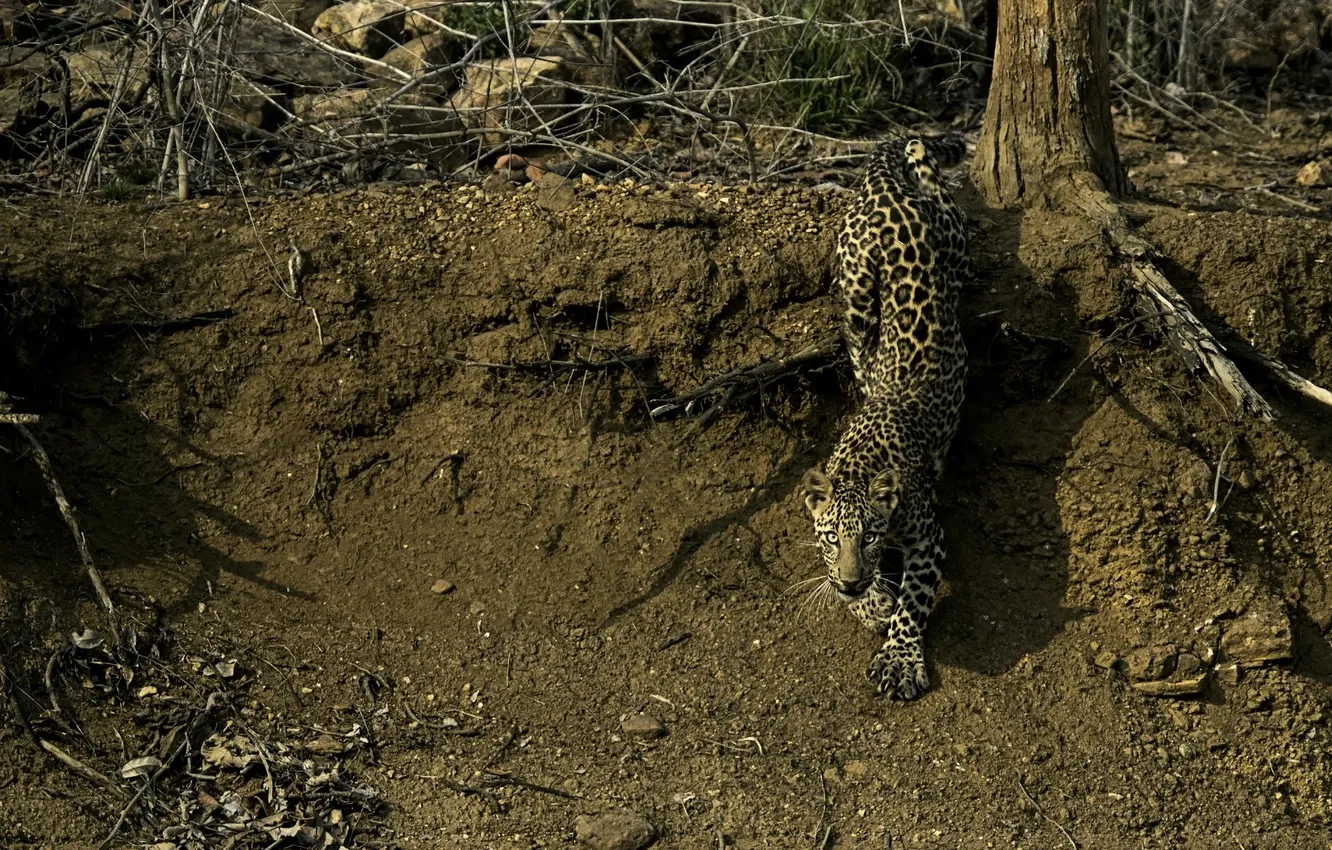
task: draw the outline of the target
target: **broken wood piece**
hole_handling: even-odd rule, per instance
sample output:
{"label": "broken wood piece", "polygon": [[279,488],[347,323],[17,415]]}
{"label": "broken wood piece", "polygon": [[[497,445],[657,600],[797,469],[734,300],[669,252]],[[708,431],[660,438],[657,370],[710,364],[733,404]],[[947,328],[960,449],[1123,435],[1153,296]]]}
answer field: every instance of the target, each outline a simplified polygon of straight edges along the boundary
{"label": "broken wood piece", "polygon": [[1158,323],[1171,347],[1192,371],[1205,371],[1233,398],[1243,412],[1273,422],[1277,416],[1268,403],[1251,385],[1227,355],[1225,348],[1196,316],[1182,296],[1144,255],[1133,260],[1129,265],[1143,301],[1143,312],[1160,312]]}
{"label": "broken wood piece", "polygon": [[802,372],[815,372],[835,364],[842,353],[841,335],[834,335],[815,342],[789,356],[747,364],[710,379],[695,389],[670,398],[656,399],[649,403],[651,418],[656,419],[681,410],[692,413],[696,403],[716,394],[721,396],[697,415],[700,423],[706,425],[732,403],[742,401],[759,392],[770,382]]}
{"label": "broken wood piece", "polygon": [[1269,370],[1276,381],[1306,397],[1332,408],[1332,392],[1297,374],[1283,363],[1246,344],[1235,345],[1237,352],[1244,357],[1254,360]]}

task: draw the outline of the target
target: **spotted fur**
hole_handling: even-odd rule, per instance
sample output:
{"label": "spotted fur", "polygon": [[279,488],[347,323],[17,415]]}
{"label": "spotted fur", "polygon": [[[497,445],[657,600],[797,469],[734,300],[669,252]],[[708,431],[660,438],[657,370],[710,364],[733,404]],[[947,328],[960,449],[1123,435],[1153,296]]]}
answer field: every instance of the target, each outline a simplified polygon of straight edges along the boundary
{"label": "spotted fur", "polygon": [[[863,402],[840,438],[824,469],[810,469],[802,485],[831,585],[861,622],[885,638],[866,674],[879,691],[895,699],[912,700],[930,687],[922,639],[938,588],[945,551],[943,535],[934,515],[932,493],[960,419],[967,355],[956,316],[959,290],[972,276],[964,218],[940,177],[934,154],[950,165],[959,162],[966,150],[959,137],[925,143],[918,139],[888,142],[875,150],[859,193],[847,214],[838,240],[839,286],[845,302],[844,335]],[[884,572],[884,553],[892,547],[903,551],[903,570],[900,583]]]}

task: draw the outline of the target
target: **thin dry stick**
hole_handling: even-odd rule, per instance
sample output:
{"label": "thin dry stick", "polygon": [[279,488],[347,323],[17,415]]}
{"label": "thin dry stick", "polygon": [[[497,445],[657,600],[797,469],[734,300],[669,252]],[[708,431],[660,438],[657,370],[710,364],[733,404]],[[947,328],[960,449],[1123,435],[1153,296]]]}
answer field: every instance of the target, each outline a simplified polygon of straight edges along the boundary
{"label": "thin dry stick", "polygon": [[1021,777],[1018,777],[1017,784],[1023,794],[1041,817],[1054,826],[1061,832],[1075,850],[1079,850],[1079,846],[1069,831],[1061,824],[1046,814],[1041,807],[1027,790],[1022,782]]}
{"label": "thin dry stick", "polygon": [[1097,354],[1111,343],[1125,331],[1150,319],[1158,317],[1160,313],[1143,315],[1133,319],[1116,329],[1089,352],[1066,376],[1047,399],[1047,403],[1052,403],[1065,387],[1080,370],[1088,362]]}
{"label": "thin dry stick", "polygon": [[164,24],[156,0],[151,0],[148,6],[159,44],[158,58],[159,64],[158,73],[162,98],[166,103],[171,122],[170,137],[174,144],[177,166],[177,201],[189,200],[189,170],[184,137],[184,121],[178,98],[178,92],[171,62],[171,52]]}
{"label": "thin dry stick", "polygon": [[81,558],[98,597],[107,614],[109,628],[114,645],[118,647],[120,642],[115,608],[107,592],[100,573],[94,563],[87,546],[86,538],[75,519],[74,512],[54,474],[48,455],[29,429],[24,424],[14,424],[14,428],[27,440],[33,450],[33,456],[39,467],[65,521],[72,533]]}
{"label": "thin dry stick", "polygon": [[39,739],[41,748],[87,779],[103,786],[120,796],[124,797],[124,791],[107,777],[99,772],[78,760],[53,743],[44,739]]}
{"label": "thin dry stick", "polygon": [[1213,498],[1209,510],[1205,518],[1205,522],[1212,523],[1220,510],[1222,503],[1220,499],[1219,489],[1227,457],[1234,441],[1233,436],[1228,439],[1221,453],[1217,465],[1214,479]]}
{"label": "thin dry stick", "polygon": [[1253,186],[1251,190],[1270,198],[1280,201],[1305,211],[1317,213],[1321,212],[1321,208],[1309,203],[1296,199],[1287,197],[1271,190],[1268,186]]}

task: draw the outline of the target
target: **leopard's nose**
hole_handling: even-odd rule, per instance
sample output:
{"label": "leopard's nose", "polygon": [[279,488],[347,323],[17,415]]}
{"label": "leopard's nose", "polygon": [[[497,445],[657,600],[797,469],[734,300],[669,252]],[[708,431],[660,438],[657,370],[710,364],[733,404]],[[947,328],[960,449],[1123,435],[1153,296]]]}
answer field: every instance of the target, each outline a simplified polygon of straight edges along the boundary
{"label": "leopard's nose", "polygon": [[835,580],[833,583],[835,590],[842,595],[850,597],[857,597],[863,594],[868,588],[873,578],[867,578],[856,582],[850,582],[842,580]]}

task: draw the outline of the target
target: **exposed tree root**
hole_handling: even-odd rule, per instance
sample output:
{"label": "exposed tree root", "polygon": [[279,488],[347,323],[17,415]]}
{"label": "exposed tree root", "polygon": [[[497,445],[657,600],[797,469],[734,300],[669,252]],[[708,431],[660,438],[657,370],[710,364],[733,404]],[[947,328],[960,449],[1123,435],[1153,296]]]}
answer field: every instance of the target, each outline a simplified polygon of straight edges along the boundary
{"label": "exposed tree root", "polygon": [[[1209,377],[1235,402],[1238,414],[1273,422],[1278,414],[1236,367],[1226,348],[1197,316],[1156,264],[1159,254],[1153,246],[1130,232],[1122,209],[1103,191],[1084,184],[1072,187],[1078,210],[1101,223],[1112,251],[1125,267],[1137,296],[1136,303],[1140,318],[1158,330],[1192,373]],[[1274,380],[1332,409],[1332,393],[1300,376],[1279,361],[1248,346],[1235,345],[1236,351],[1268,369]]]}

